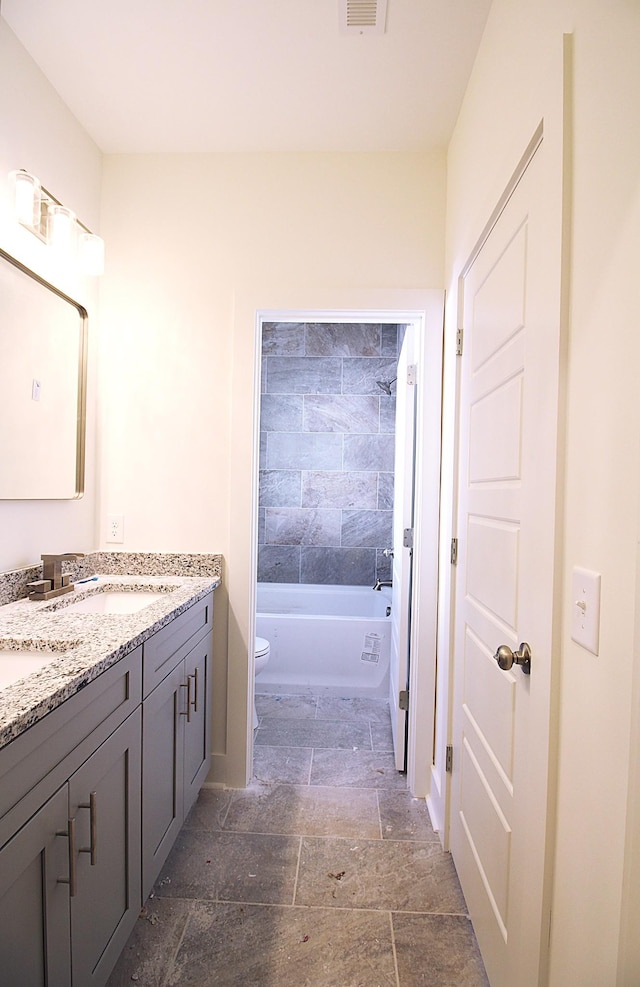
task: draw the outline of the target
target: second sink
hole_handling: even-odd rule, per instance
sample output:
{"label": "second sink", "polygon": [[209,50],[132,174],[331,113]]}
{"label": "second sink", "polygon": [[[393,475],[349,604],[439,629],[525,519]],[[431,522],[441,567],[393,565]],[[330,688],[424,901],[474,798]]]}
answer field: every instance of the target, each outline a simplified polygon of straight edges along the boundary
{"label": "second sink", "polygon": [[65,613],[116,614],[122,615],[135,613],[165,596],[164,592],[145,591],[130,591],[106,590],[85,597],[75,602],[71,602],[64,607]]}

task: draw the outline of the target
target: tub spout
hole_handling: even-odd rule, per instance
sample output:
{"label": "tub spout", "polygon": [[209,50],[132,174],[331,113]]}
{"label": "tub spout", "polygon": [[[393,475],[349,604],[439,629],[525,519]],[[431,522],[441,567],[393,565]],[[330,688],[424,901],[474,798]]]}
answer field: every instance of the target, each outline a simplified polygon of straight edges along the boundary
{"label": "tub spout", "polygon": [[392,587],[392,580],[383,580],[377,579],[373,587],[373,590],[380,591],[382,587]]}

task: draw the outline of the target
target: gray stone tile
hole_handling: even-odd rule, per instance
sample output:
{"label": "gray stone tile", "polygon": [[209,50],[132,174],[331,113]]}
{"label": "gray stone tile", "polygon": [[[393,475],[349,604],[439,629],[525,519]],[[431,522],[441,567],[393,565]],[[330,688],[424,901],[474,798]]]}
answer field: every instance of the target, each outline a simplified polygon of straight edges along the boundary
{"label": "gray stone tile", "polygon": [[[395,396],[389,396],[383,395],[379,400],[380,432],[395,433],[396,421],[396,400]],[[395,388],[397,384],[393,384],[392,387]]]}
{"label": "gray stone tile", "polygon": [[258,551],[257,577],[259,582],[275,582],[298,583],[300,579],[300,546],[284,546],[260,545]]}
{"label": "gray stone tile", "polygon": [[262,358],[271,355],[304,356],[306,323],[298,323],[264,322],[262,328]]}
{"label": "gray stone tile", "polygon": [[299,838],[289,836],[195,830],[186,830],[182,828],[154,889],[156,897],[260,902],[265,903],[291,903],[294,889],[299,847]]}
{"label": "gray stone tile", "polygon": [[260,412],[260,429],[265,432],[272,431],[294,432],[302,430],[303,412],[303,395],[273,394],[266,393],[261,397]]}
{"label": "gray stone tile", "polygon": [[378,479],[373,472],[303,471],[302,475],[302,484],[301,507],[319,507],[375,509],[379,506]]}
{"label": "gray stone tile", "polygon": [[345,546],[368,547],[386,547],[393,543],[393,511],[343,510],[342,516],[341,544]]}
{"label": "gray stone tile", "polygon": [[200,829],[214,831],[220,831],[224,828],[223,823],[229,807],[233,792],[220,789],[201,789],[197,800],[187,817],[184,824],[184,829]]}
{"label": "gray stone tile", "polygon": [[[382,580],[392,580],[392,560],[388,557],[384,555],[382,549],[378,549],[376,553],[376,578]],[[392,546],[386,546],[390,548]]]}
{"label": "gray stone tile", "polygon": [[390,721],[388,724],[371,722],[370,726],[371,734],[372,750],[379,752],[393,752],[393,738]]}
{"label": "gray stone tile", "polygon": [[351,838],[379,839],[381,834],[377,800],[375,791],[301,785],[262,785],[254,783],[246,789],[234,793],[225,822],[225,830],[241,833],[263,833],[287,835],[335,836]]}
{"label": "gray stone tile", "polygon": [[343,393],[358,394],[371,394],[379,397],[383,392],[377,384],[377,380],[387,382],[396,376],[397,359],[343,359],[342,378],[342,387]]}
{"label": "gray stone tile", "polygon": [[145,987],[163,987],[168,970],[178,950],[193,904],[187,901],[175,901],[153,897],[149,899],[142,910],[128,941],[107,982],[107,987],[131,987],[132,982]]}
{"label": "gray stone tile", "polygon": [[394,914],[392,918],[394,931],[400,987],[490,987],[484,968],[470,920],[464,915],[416,915]]}
{"label": "gray stone tile", "polygon": [[306,338],[306,356],[378,357],[380,353],[382,330],[381,325],[364,323],[356,324],[335,324],[313,323],[307,325]]}
{"label": "gray stone tile", "polygon": [[438,835],[433,829],[425,800],[413,797],[406,787],[404,791],[379,791],[378,798],[383,839],[402,840],[413,840],[440,843]]}
{"label": "gray stone tile", "polygon": [[258,545],[264,544],[265,518],[265,509],[258,507]]}
{"label": "gray stone tile", "polygon": [[337,751],[336,750],[314,750],[310,780],[311,785],[327,785],[374,789],[398,789],[403,792],[406,790],[406,776],[396,770],[392,753],[386,752],[375,752],[363,750]]}
{"label": "gray stone tile", "polygon": [[[274,469],[338,470],[342,468],[343,436],[337,433],[294,433],[268,432],[267,445],[266,468]],[[349,438],[361,438],[356,435]]]}
{"label": "gray stone tile", "polygon": [[267,508],[265,520],[265,543],[270,544],[336,546],[340,545],[341,522],[342,512],[338,510],[314,508]]}
{"label": "gray stone tile", "polygon": [[308,784],[310,775],[312,756],[312,750],[308,749],[259,746],[254,746],[253,763],[253,780],[258,783],[271,784],[278,782],[301,785]]}
{"label": "gray stone tile", "polygon": [[300,582],[337,585],[373,585],[375,578],[375,548],[328,548],[304,546],[301,548],[300,567]]}
{"label": "gray stone tile", "polygon": [[393,324],[383,324],[381,328],[381,356],[395,359],[396,362],[399,354],[398,337],[398,326]]}
{"label": "gray stone tile", "polygon": [[231,904],[204,902],[193,907],[180,949],[166,982],[167,987],[285,987],[378,987],[397,987],[389,915],[381,913]]}
{"label": "gray stone tile", "polygon": [[280,469],[276,470],[259,470],[259,506],[264,507],[282,507],[299,508],[301,501],[301,472],[297,470],[289,470]]}
{"label": "gray stone tile", "polygon": [[377,397],[364,395],[317,395],[311,394],[304,397],[303,425],[304,431],[319,432],[374,433],[379,431],[380,415],[379,401]]}
{"label": "gray stone tile", "polygon": [[[256,692],[255,698],[256,710],[259,716],[266,716],[279,718],[315,719],[318,700],[314,696],[262,694]],[[256,687],[259,689],[259,679]]]}
{"label": "gray stone tile", "polygon": [[269,393],[316,394],[341,394],[342,378],[342,359],[329,357],[307,358],[269,356],[267,362],[268,370],[267,387]]}
{"label": "gray stone tile", "polygon": [[389,703],[387,699],[380,699],[360,697],[346,697],[318,696],[317,701],[317,719],[357,720],[390,725]]}
{"label": "gray stone tile", "polygon": [[353,908],[366,908],[439,913],[466,913],[465,903],[450,855],[443,852],[438,844],[425,842],[354,840],[306,837],[302,843],[295,904]]}
{"label": "gray stone tile", "polygon": [[[377,475],[377,502],[375,506],[381,510],[392,510],[394,505],[394,473],[379,472]],[[358,505],[364,507],[368,505]]]}
{"label": "gray stone tile", "polygon": [[344,435],[344,455],[342,468],[346,470],[371,470],[387,472],[394,472],[394,436],[386,434],[364,436],[358,435]]}
{"label": "gray stone tile", "polygon": [[255,743],[270,746],[347,749],[358,748],[371,749],[369,725],[367,723],[294,719],[284,719],[264,717],[256,732]]}

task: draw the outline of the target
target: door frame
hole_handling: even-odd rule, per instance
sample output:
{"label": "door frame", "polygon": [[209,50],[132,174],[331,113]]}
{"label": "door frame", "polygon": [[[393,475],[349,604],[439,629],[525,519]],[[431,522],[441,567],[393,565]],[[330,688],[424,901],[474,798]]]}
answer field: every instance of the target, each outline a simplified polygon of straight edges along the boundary
{"label": "door frame", "polygon": [[[411,667],[407,780],[410,791],[417,797],[427,796],[433,753],[433,723],[436,658],[439,511],[440,507],[440,469],[444,311],[444,292],[440,289],[427,290],[358,292],[360,303],[352,306],[336,305],[255,306],[251,312],[254,326],[253,353],[253,393],[251,477],[251,524],[242,526],[250,542],[245,556],[248,560],[247,612],[245,621],[238,624],[238,612],[229,627],[230,665],[235,641],[244,650],[246,674],[245,685],[246,730],[245,785],[250,780],[253,757],[252,711],[254,694],[253,664],[242,643],[254,641],[256,594],[261,346],[263,322],[275,321],[377,323],[414,323],[420,352],[417,360],[419,380],[416,443],[416,504],[420,517],[430,517],[432,524],[417,523],[414,532],[414,576],[412,594],[414,614],[411,637],[413,659]],[[236,307],[237,316],[244,306]]]}

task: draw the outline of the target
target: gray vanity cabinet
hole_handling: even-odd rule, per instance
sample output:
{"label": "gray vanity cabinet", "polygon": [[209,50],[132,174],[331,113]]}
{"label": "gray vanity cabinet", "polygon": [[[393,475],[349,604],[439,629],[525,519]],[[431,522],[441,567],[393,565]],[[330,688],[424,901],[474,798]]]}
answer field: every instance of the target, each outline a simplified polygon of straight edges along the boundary
{"label": "gray vanity cabinet", "polygon": [[144,671],[146,693],[143,704],[142,897],[146,899],[209,770],[211,742],[211,657],[212,595],[197,604],[145,644]]}

